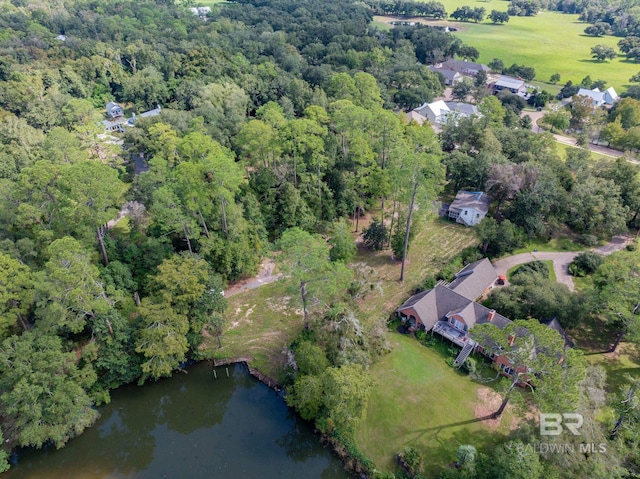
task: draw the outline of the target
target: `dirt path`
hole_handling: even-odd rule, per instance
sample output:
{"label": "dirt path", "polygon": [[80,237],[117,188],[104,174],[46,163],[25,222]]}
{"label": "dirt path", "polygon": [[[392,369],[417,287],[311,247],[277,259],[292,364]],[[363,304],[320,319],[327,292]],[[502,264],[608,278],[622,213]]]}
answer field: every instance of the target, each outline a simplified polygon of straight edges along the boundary
{"label": "dirt path", "polygon": [[[506,275],[508,270],[518,265],[536,260],[549,260],[553,261],[554,271],[558,282],[567,285],[572,292],[575,288],[572,277],[568,272],[568,267],[571,262],[580,252],[528,252],[510,256],[494,262],[495,267],[498,275]],[[616,251],[622,250],[631,240],[631,236],[627,235],[616,236],[608,243],[592,250],[603,255],[608,255]]]}
{"label": "dirt path", "polygon": [[254,277],[239,281],[232,284],[224,291],[225,297],[229,297],[242,292],[254,289],[265,284],[268,284],[278,280],[284,275],[280,274],[274,274],[275,262],[269,258],[265,258],[262,263],[258,274]]}

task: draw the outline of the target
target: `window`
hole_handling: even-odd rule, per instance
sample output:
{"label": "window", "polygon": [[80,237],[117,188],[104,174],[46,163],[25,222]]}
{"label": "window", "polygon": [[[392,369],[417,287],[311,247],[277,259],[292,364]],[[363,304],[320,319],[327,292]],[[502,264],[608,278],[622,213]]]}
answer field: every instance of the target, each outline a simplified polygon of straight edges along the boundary
{"label": "window", "polygon": [[463,330],[466,327],[463,322],[453,319],[452,319],[451,323],[455,328],[459,330]]}
{"label": "window", "polygon": [[502,363],[501,368],[506,374],[511,375],[514,373],[513,369],[503,364]]}
{"label": "window", "polygon": [[476,215],[476,218],[480,218],[478,217],[480,216],[478,212]]}
{"label": "window", "polygon": [[467,216],[468,211],[466,209],[464,212],[465,217],[466,216]]}

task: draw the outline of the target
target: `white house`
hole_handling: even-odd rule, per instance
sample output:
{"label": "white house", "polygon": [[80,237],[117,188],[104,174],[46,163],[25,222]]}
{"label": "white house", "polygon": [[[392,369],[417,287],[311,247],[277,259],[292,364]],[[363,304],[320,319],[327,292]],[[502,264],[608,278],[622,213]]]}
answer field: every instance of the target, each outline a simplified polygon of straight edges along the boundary
{"label": "white house", "polygon": [[[124,118],[124,111],[121,106],[114,102],[109,102],[106,106],[107,114],[111,119],[102,121],[106,133],[110,133],[114,132],[123,133],[125,132],[125,127],[131,127],[135,126],[136,116],[134,112],[130,118]],[[155,109],[144,112],[139,115],[139,117],[144,118],[158,116],[161,112],[161,108],[159,104]]]}
{"label": "white house", "polygon": [[429,120],[433,125],[443,125],[450,121],[456,121],[456,118],[467,117],[474,115],[479,115],[478,109],[475,105],[459,102],[444,102],[442,99],[431,103],[426,103],[411,112]]}
{"label": "white house", "polygon": [[443,100],[439,100],[431,103],[425,103],[419,107],[414,110],[417,113],[428,119],[432,124],[444,124],[446,121],[446,117],[451,111],[447,105]]}
{"label": "white house", "polygon": [[457,72],[457,71],[441,67],[439,68],[433,65],[428,68],[433,72],[441,74],[445,81],[445,85],[450,86],[454,85],[462,80],[464,77],[461,73]]}
{"label": "white house", "polygon": [[460,190],[456,196],[455,200],[449,205],[448,214],[449,218],[455,219],[457,223],[463,224],[467,226],[474,226],[480,222],[485,217],[488,212],[490,203],[490,198],[483,192],[472,192]]}
{"label": "white house", "polygon": [[577,94],[579,96],[585,96],[591,98],[593,103],[593,107],[597,107],[605,105],[612,105],[619,98],[614,88],[611,87],[606,90],[602,92],[598,89],[589,90],[584,88],[580,88]]}

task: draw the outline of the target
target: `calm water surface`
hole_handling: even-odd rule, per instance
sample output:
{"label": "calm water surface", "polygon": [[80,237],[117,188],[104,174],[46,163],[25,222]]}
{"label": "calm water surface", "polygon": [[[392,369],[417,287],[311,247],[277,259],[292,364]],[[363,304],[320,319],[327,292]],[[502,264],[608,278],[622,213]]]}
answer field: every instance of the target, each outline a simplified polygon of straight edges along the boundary
{"label": "calm water surface", "polygon": [[128,386],[113,392],[111,404],[100,408],[101,417],[94,426],[59,450],[53,448],[37,451],[20,451],[17,464],[7,473],[0,475],[1,479],[107,479],[138,478],[249,479],[294,478],[345,479],[352,477],[345,473],[339,460],[320,445],[309,424],[302,421],[287,408],[282,398],[249,375],[243,366],[230,366],[228,379],[224,367],[217,369],[218,380],[214,379],[210,365],[203,363],[190,367],[187,374],[176,373],[174,377],[140,387]]}

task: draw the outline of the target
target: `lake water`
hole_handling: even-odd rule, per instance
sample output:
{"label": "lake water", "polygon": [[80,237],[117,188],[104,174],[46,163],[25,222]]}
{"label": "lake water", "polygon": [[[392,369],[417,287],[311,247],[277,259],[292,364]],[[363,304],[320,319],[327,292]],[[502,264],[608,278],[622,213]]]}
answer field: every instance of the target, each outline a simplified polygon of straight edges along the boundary
{"label": "lake water", "polygon": [[252,479],[291,478],[346,479],[350,477],[342,468],[341,462],[329,451],[321,446],[310,425],[296,416],[276,393],[249,375],[244,366],[229,366],[227,378],[225,367],[218,367],[216,380],[210,364],[201,363],[189,368],[187,374],[175,373],[174,377],[139,387],[130,385],[113,392],[111,404],[100,408],[101,417],[94,426],[59,450],[52,447],[37,451],[28,450],[18,452],[18,464],[7,473],[0,475],[1,479],[116,479],[127,478],[156,479],[165,478],[188,479]]}

